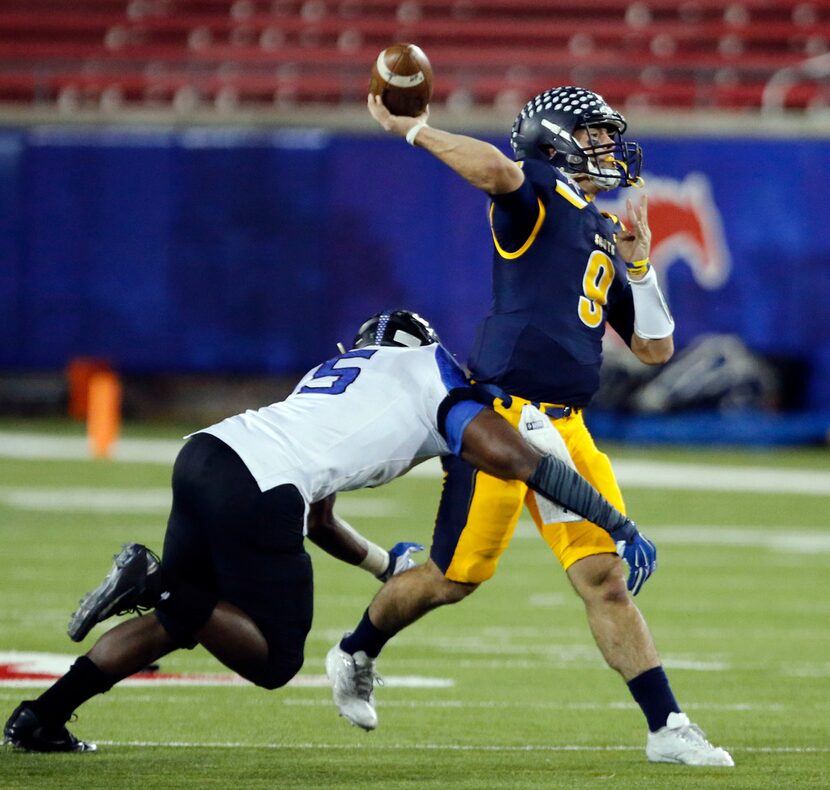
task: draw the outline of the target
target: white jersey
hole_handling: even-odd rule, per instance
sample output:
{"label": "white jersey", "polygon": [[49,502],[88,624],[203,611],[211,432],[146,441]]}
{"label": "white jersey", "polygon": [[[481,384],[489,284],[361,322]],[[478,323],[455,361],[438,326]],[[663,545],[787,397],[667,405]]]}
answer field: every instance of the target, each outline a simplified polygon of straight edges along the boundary
{"label": "white jersey", "polygon": [[200,431],[214,435],[231,447],[247,466],[263,492],[285,483],[295,485],[308,504],[320,500],[332,493],[380,485],[406,473],[413,466],[429,458],[451,452],[438,427],[438,410],[450,389],[468,384],[459,366],[439,344],[411,348],[371,346],[346,352],[308,372],[286,400],[240,414]]}

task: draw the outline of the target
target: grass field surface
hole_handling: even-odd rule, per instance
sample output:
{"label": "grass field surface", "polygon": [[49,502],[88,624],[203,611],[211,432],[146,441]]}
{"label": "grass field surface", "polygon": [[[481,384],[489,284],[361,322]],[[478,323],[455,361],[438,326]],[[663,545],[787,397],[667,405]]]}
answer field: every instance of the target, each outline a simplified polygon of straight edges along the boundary
{"label": "grass field surface", "polygon": [[[316,569],[315,621],[298,681],[273,693],[242,684],[212,686],[155,684],[118,687],[80,708],[73,732],[100,745],[95,754],[35,755],[0,749],[0,788],[413,788],[720,788],[829,788],[830,773],[830,451],[760,452],[609,448],[621,471],[629,512],[659,547],[659,570],[636,600],[650,624],[679,701],[712,741],[730,750],[738,765],[731,769],[697,769],[646,763],[644,722],[620,678],[605,666],[588,631],[582,609],[558,564],[524,518],[494,578],[461,604],[433,612],[391,641],[377,667],[389,682],[377,690],[380,727],[367,734],[339,720],[322,677],[325,652],[358,619],[378,586],[370,576],[309,548]],[[0,563],[0,665],[14,663],[14,654],[35,654],[58,667],[79,650],[64,633],[68,617],[81,595],[98,584],[122,542],[133,540],[160,549],[169,497],[169,462],[88,461],[46,448],[36,457],[19,457],[10,438],[32,426],[0,423]],[[339,512],[373,540],[388,546],[404,538],[428,543],[441,482],[432,476],[412,476],[380,489],[340,496]],[[228,675],[211,656],[199,648],[174,654],[161,662],[162,673]],[[5,720],[17,703],[41,691],[0,681],[0,719]],[[40,424],[41,435],[71,441],[78,428]],[[127,435],[175,440],[182,432],[140,428]],[[649,485],[649,469],[662,475],[659,489]],[[80,650],[88,649],[105,626],[97,626]]]}

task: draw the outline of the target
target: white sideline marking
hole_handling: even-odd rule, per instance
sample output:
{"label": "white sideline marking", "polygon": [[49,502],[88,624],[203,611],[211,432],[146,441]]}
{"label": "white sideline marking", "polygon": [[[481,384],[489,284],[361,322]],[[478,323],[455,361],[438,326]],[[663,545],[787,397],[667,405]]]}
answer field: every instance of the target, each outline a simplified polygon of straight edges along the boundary
{"label": "white sideline marking", "polygon": [[680,669],[689,671],[712,672],[723,672],[732,670],[732,666],[728,662],[714,660],[710,661],[702,661],[691,659],[677,658],[673,658],[666,656],[663,661],[663,665],[668,669]]}
{"label": "white sideline marking", "polygon": [[830,553],[830,533],[782,528],[776,532],[769,531],[768,527],[753,528],[722,526],[724,527],[700,526],[659,526],[654,528],[648,527],[646,533],[660,543],[690,545],[696,544],[759,547],[775,551],[799,554]]}
{"label": "white sideline marking", "polygon": [[565,605],[568,601],[564,593],[532,593],[528,599],[528,605],[538,607],[557,607]]}
{"label": "white sideline marking", "polygon": [[[246,686],[253,685],[248,681],[236,675],[200,675],[196,675],[171,678],[167,677],[128,678],[119,682],[117,686],[128,688],[189,687],[213,687]],[[427,689],[451,688],[455,686],[455,680],[444,678],[432,678],[416,676],[391,676],[383,675],[384,686],[394,688]],[[0,678],[0,688],[47,688],[54,684],[57,676],[47,679],[8,679]],[[325,675],[300,675],[288,682],[287,686],[320,689],[331,689],[331,683]]]}
{"label": "white sideline marking", "polygon": [[[92,460],[87,439],[83,436],[55,436],[38,433],[7,431],[0,431],[0,457],[25,459],[60,460]],[[181,440],[143,439],[131,439],[121,438],[113,445],[112,456],[114,460],[128,462],[172,464],[183,443]]]}
{"label": "white sideline marking", "polygon": [[[644,746],[536,745],[502,745],[440,744],[436,743],[416,744],[371,744],[351,742],[347,743],[312,743],[308,742],[289,744],[228,742],[205,742],[113,741],[97,740],[97,744],[120,747],[211,748],[230,749],[301,750],[341,750],[364,749],[371,751],[408,751],[497,752],[600,752],[642,751]],[[819,754],[830,753],[830,747],[730,747],[733,751],[752,753],[772,753]]]}
{"label": "white sideline marking", "polygon": [[830,472],[804,469],[709,465],[684,463],[632,461],[626,460],[614,463],[619,483],[623,486],[646,488],[669,488],[691,490],[711,490],[771,493],[796,493],[810,495],[830,496]]}
{"label": "white sideline marking", "polygon": [[[526,702],[480,701],[465,702],[458,700],[390,700],[385,697],[380,704],[381,708],[403,708],[494,709],[509,709],[513,708],[570,711],[606,711],[610,710],[633,711],[640,710],[635,702],[589,703]],[[787,710],[786,706],[779,704],[769,704],[757,705],[750,703],[722,704],[714,703],[684,704],[684,710],[693,711],[746,712],[781,712]],[[331,699],[286,698],[281,702],[288,707],[331,707]]]}
{"label": "white sideline marking", "polygon": [[[47,488],[0,486],[0,505],[20,510],[47,512],[154,513],[168,513],[173,499],[171,488],[127,488],[51,487]],[[396,511],[395,503],[389,497],[343,497],[338,499],[337,512],[344,516],[367,518],[380,518],[393,516]]]}
{"label": "white sideline marking", "polygon": [[[659,545],[712,545],[759,548],[791,554],[814,554],[830,552],[830,532],[798,530],[776,525],[758,525],[753,527],[687,525],[645,525],[642,531]],[[513,537],[519,539],[538,539],[539,534],[533,522],[524,516],[518,524]],[[554,601],[544,604],[537,601],[533,605],[556,605]]]}
{"label": "white sideline marking", "polygon": [[[423,708],[446,709],[507,709],[511,708],[576,711],[635,711],[639,709],[634,702],[586,703],[479,701],[466,702],[458,700],[391,700],[385,697],[381,704],[382,708],[399,708],[414,709]],[[766,704],[740,703],[729,704],[713,703],[683,703],[686,711],[698,711],[748,713],[768,712],[779,713],[791,710],[792,706],[774,703]],[[183,694],[177,694],[165,687],[167,695],[163,696],[160,690],[156,689],[151,693],[131,693],[128,700],[129,704],[143,703],[155,705],[162,703],[179,703],[190,698]],[[288,707],[331,707],[333,703],[327,695],[324,699],[314,698],[282,698],[277,701]],[[124,698],[108,695],[99,698],[98,704],[124,704]],[[0,701],[19,701],[20,697],[17,691],[0,691]],[[828,708],[828,704],[815,704],[810,710],[824,710]]]}
{"label": "white sideline marking", "polygon": [[[68,654],[14,651],[0,651],[0,688],[43,687],[52,685],[56,679],[68,671],[77,656]],[[129,687],[194,686],[224,686],[251,685],[248,681],[235,674],[227,672],[215,674],[203,673],[171,673],[161,672],[157,675],[138,678],[128,678],[119,682],[118,686]],[[384,685],[400,688],[418,688],[441,689],[455,687],[455,679],[406,675],[404,676],[384,676]],[[288,686],[311,688],[330,688],[330,683],[325,675],[299,674],[289,681]],[[14,677],[33,674],[44,676],[35,678]]]}
{"label": "white sideline marking", "polygon": [[[724,465],[714,465],[658,461],[641,461],[621,459],[614,462],[615,471],[620,484],[630,488],[741,491],[768,493],[797,493],[809,495],[830,496],[830,472],[821,470]],[[9,431],[0,431],[0,457],[28,459],[47,459],[91,460],[86,438],[81,436],[52,436],[40,433]],[[144,439],[124,439],[117,441],[112,452],[115,461],[171,464],[183,443],[178,440]],[[410,476],[431,478],[442,476],[438,459],[432,459],[410,470]]]}
{"label": "white sideline marking", "polygon": [[[618,482],[625,488],[737,491],[767,493],[796,493],[808,495],[830,496],[830,472],[822,470],[725,465],[713,465],[662,461],[639,461],[627,459],[613,460],[613,466]],[[438,459],[432,459],[410,470],[408,474],[417,477],[440,477],[442,473]]]}
{"label": "white sideline marking", "polygon": [[88,488],[84,487],[42,488],[6,487],[0,487],[0,504],[15,509],[48,512],[83,512],[122,513],[143,512],[152,513],[169,511],[172,500],[171,489]]}

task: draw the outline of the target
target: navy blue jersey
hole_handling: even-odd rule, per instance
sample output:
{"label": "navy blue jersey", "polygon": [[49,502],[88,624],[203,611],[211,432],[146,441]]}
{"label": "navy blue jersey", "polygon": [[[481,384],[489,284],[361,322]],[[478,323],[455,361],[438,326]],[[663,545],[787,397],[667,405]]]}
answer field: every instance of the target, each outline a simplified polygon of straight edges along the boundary
{"label": "navy blue jersey", "polygon": [[475,380],[497,385],[509,393],[532,400],[576,406],[586,406],[598,388],[606,319],[629,345],[633,331],[634,310],[624,262],[617,252],[617,234],[622,228],[617,218],[602,214],[574,183],[546,162],[529,160],[524,163],[525,181],[517,192],[494,197],[490,215],[494,241],[493,272],[493,302],[490,312],[479,327],[469,366]]}

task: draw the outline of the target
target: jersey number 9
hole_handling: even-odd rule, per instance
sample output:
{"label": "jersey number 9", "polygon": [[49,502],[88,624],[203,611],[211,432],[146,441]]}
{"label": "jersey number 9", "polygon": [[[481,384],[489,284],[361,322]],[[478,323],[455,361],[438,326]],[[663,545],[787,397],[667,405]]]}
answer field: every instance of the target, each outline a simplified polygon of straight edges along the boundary
{"label": "jersey number 9", "polygon": [[583,278],[583,291],[584,295],[579,297],[578,313],[581,320],[585,325],[591,328],[596,328],[601,325],[603,318],[603,307],[607,302],[608,292],[614,277],[614,270],[613,263],[607,255],[599,250],[591,252]]}

